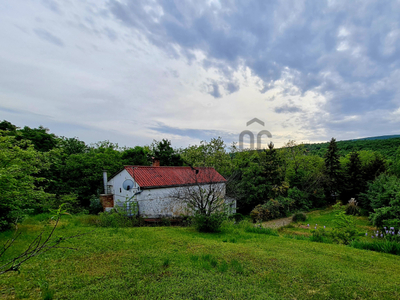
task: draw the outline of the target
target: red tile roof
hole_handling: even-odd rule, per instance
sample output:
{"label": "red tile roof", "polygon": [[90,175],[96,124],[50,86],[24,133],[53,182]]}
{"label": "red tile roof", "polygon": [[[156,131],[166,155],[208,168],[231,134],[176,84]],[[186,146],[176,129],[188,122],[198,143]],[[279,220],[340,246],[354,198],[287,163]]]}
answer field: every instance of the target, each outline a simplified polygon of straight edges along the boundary
{"label": "red tile roof", "polygon": [[131,175],[141,188],[149,188],[164,187],[188,185],[226,182],[226,179],[213,168],[205,167],[201,167],[192,169],[191,167],[178,167],[162,166],[158,167],[146,166],[125,166],[126,171]]}

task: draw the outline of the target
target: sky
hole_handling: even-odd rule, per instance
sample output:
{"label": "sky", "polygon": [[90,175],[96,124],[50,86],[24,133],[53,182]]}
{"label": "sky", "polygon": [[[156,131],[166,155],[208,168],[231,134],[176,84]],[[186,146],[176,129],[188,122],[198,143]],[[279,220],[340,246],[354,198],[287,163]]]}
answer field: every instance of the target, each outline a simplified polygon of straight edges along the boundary
{"label": "sky", "polygon": [[[270,131],[272,137],[263,136],[263,145],[271,141],[279,148],[291,139],[300,142],[325,142],[335,137],[338,141],[371,136],[400,134],[400,1],[304,1],[300,0],[260,1],[203,1],[77,0],[15,0],[0,2],[0,120],[6,120],[18,126],[45,127],[58,136],[77,137],[87,143],[108,140],[123,146],[149,145],[153,140],[170,139],[174,147],[186,147],[220,135],[227,144],[238,142],[241,131],[250,130],[255,136],[262,130]],[[246,122],[256,117],[265,125],[255,122],[247,127]],[[246,135],[245,147],[250,145]]]}

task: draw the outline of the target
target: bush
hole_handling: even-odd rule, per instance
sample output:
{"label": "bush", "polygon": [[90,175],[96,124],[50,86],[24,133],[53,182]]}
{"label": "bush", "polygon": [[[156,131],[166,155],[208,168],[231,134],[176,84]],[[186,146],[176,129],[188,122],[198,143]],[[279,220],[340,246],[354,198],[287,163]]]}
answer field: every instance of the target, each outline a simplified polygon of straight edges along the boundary
{"label": "bush", "polygon": [[331,242],[329,238],[329,235],[324,228],[319,228],[317,229],[312,231],[312,236],[310,237],[310,241],[316,242],[327,243]]}
{"label": "bush", "polygon": [[334,225],[335,223],[334,229],[332,232],[332,237],[335,242],[342,244],[348,244],[354,240],[357,239],[360,234],[356,227],[355,221],[353,216],[346,215],[344,210],[340,203],[333,206],[336,211],[336,215],[334,219]]}
{"label": "bush", "polygon": [[92,214],[96,215],[104,210],[101,204],[100,199],[96,197],[92,197],[90,200],[89,211],[90,214]]}
{"label": "bush", "polygon": [[360,209],[356,200],[354,199],[356,198],[351,198],[349,202],[346,206],[345,209],[345,213],[348,215],[360,215]]}
{"label": "bush", "polygon": [[244,216],[243,215],[239,213],[236,213],[231,215],[230,214],[229,219],[232,219],[236,221],[234,222],[239,222],[243,220],[244,220]]}
{"label": "bush", "polygon": [[[251,211],[250,216],[254,222],[266,221],[286,216],[286,208],[283,204],[276,200],[272,199],[262,205],[258,205]],[[288,198],[279,198],[282,202]],[[291,199],[287,201],[285,202],[291,203]]]}
{"label": "bush", "polygon": [[307,215],[304,213],[295,213],[292,218],[292,221],[295,222],[303,222],[307,220]]}
{"label": "bush", "polygon": [[219,232],[221,227],[222,223],[227,217],[225,213],[223,213],[217,212],[210,215],[206,215],[198,213],[194,214],[193,219],[194,225],[197,231],[202,232]]}
{"label": "bush", "polygon": [[112,227],[116,228],[121,227],[133,227],[140,226],[141,224],[141,219],[136,217],[131,217],[118,212],[118,211],[114,209],[110,212],[104,212],[99,214],[99,219],[97,223],[97,226],[102,227]]}

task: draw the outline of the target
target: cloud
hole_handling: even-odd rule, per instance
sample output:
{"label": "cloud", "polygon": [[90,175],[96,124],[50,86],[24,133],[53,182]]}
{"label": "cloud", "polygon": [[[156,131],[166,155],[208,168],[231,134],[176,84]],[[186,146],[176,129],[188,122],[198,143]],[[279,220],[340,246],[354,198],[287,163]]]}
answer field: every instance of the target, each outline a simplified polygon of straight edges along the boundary
{"label": "cloud", "polygon": [[206,86],[207,93],[214,97],[215,98],[221,98],[222,96],[222,94],[220,92],[218,83],[216,81],[212,81],[211,83]]}
{"label": "cloud", "polygon": [[204,140],[208,140],[208,142],[211,138],[215,138],[221,136],[224,140],[227,143],[238,140],[238,136],[227,131],[216,130],[198,129],[180,128],[168,126],[162,123],[158,123],[157,126],[152,126],[148,128],[160,133],[166,134],[169,136],[176,136],[189,137],[195,140],[201,141]]}
{"label": "cloud", "polygon": [[301,112],[302,110],[302,109],[298,107],[293,105],[288,105],[286,104],[279,107],[275,107],[274,111],[277,113],[292,113]]}
{"label": "cloud", "polygon": [[55,36],[49,32],[43,29],[34,29],[35,34],[40,38],[57,46],[64,47],[64,44],[61,39]]}
{"label": "cloud", "polygon": [[[175,55],[188,57],[196,51],[204,53],[204,65],[216,67],[222,76],[229,77],[241,68],[246,67],[263,81],[262,93],[274,87],[274,82],[284,79],[292,82],[303,92],[315,89],[332,96],[332,101],[339,101],[343,108],[340,113],[347,114],[347,104],[365,102],[365,106],[374,109],[378,106],[371,100],[383,95],[387,104],[392,98],[391,91],[373,91],[369,88],[373,83],[388,77],[388,71],[400,66],[400,28],[396,19],[400,11],[400,4],[389,1],[380,2],[364,0],[362,4],[342,1],[329,2],[273,1],[264,2],[256,1],[202,2],[185,5],[179,2],[157,1],[149,8],[145,1],[123,1],[109,0],[109,10],[113,16],[126,26],[139,31],[152,43],[167,52]],[[222,97],[216,84],[211,93],[215,97]],[[239,90],[239,85],[231,85],[226,89],[230,92]],[[346,82],[346,88],[340,88],[339,82]],[[174,45],[179,46],[179,50]]]}

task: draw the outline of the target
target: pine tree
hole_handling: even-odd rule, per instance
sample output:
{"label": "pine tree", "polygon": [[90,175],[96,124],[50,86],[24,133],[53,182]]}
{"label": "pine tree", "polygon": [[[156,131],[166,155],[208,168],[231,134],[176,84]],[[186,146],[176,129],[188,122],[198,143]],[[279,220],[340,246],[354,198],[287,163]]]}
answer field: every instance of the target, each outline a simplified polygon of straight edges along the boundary
{"label": "pine tree", "polygon": [[363,169],[359,154],[358,152],[350,152],[349,163],[346,168],[345,175],[346,181],[344,185],[344,190],[342,194],[342,199],[347,202],[350,198],[354,198],[358,199],[359,194],[365,190],[365,186],[364,175]]}
{"label": "pine tree", "polygon": [[325,164],[325,173],[327,177],[326,192],[328,193],[327,196],[335,197],[338,193],[340,189],[340,184],[341,182],[340,177],[340,173],[341,169],[340,166],[338,150],[337,145],[335,138],[332,138],[328,147],[327,151],[324,156]]}

